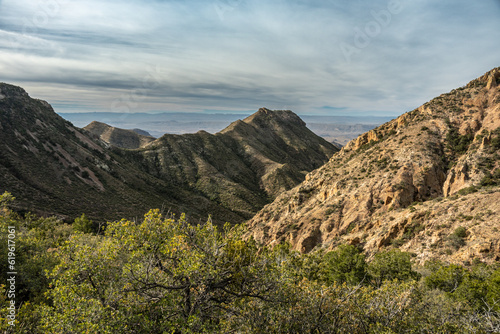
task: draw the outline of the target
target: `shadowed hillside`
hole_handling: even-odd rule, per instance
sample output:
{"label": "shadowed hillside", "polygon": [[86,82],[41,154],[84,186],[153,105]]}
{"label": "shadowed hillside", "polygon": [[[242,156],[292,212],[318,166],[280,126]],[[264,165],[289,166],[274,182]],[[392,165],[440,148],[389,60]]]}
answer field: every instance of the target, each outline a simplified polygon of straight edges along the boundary
{"label": "shadowed hillside", "polygon": [[[289,189],[302,181],[306,173],[320,166],[336,151],[334,147],[305,128],[292,112],[284,112],[290,119],[281,116],[280,112],[267,111],[268,118],[255,117],[260,123],[250,124],[252,138],[246,138],[244,133],[228,129],[226,133],[213,135],[203,132],[183,136],[168,135],[156,140],[125,130],[108,127],[104,124],[94,123],[90,129],[101,133],[97,136],[77,128],[57,115],[47,102],[30,98],[22,88],[0,83],[0,192],[8,191],[17,197],[17,210],[28,210],[43,214],[57,214],[70,219],[85,213],[98,220],[115,219],[139,216],[152,207],[164,208],[175,213],[186,212],[192,218],[205,218],[210,214],[216,222],[240,222],[250,217],[283,190]],[[117,147],[138,147],[150,142],[145,148],[134,150]],[[297,134],[288,134],[289,130]]]}

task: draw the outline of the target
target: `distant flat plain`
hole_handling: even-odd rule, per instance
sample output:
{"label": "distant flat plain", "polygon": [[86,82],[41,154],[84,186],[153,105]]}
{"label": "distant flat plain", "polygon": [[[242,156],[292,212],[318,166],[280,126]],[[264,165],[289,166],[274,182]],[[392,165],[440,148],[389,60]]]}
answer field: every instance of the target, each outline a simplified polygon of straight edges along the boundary
{"label": "distant flat plain", "polygon": [[[97,112],[89,112],[87,113],[58,113],[64,118],[80,128],[84,127],[93,121],[99,121],[118,128],[129,129],[140,129],[146,131],[153,137],[161,137],[164,133],[176,134],[195,133],[201,130],[211,133],[215,133],[220,131],[236,120],[245,118],[251,114],[226,114],[220,113],[216,114],[200,113],[127,113]],[[299,115],[306,123],[309,129],[329,141],[342,145],[362,134],[392,119],[391,117],[369,116],[323,116]]]}

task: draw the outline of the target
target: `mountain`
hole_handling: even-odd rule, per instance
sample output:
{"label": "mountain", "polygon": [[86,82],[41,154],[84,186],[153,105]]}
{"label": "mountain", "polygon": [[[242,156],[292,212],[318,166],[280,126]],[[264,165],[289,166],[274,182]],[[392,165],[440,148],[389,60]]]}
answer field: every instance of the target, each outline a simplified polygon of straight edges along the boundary
{"label": "mountain", "polygon": [[[0,82],[0,192],[9,191],[17,198],[17,210],[31,211],[40,214],[56,214],[69,220],[84,213],[99,221],[142,216],[149,208],[163,208],[173,213],[186,212],[191,219],[205,219],[211,214],[215,223],[231,222],[237,223],[249,218],[282,191],[291,188],[303,180],[306,173],[326,162],[336,150],[332,145],[310,132],[294,113],[279,111],[260,111],[244,121],[245,127],[231,126],[222,133],[213,135],[203,132],[187,135],[167,135],[155,140],[138,135],[130,130],[116,129],[100,123],[91,124],[87,129],[79,129],[57,115],[47,102],[30,98],[22,88]],[[143,146],[137,149],[122,148]]]}
{"label": "mountain", "polygon": [[261,208],[281,192],[292,188],[303,180],[306,174],[324,164],[332,154],[338,150],[332,145],[309,130],[301,119],[291,111],[278,110],[274,111],[263,108],[243,120],[236,121],[222,131],[214,135],[201,130],[197,134],[174,135],[168,134],[163,136],[140,150],[145,172],[174,184],[197,191],[224,207],[229,208],[245,219],[249,219]]}
{"label": "mountain", "polygon": [[154,138],[149,132],[141,129],[135,128],[133,129],[132,130],[132,131],[138,134],[143,136],[152,137]]}
{"label": "mountain", "polygon": [[463,87],[442,95],[423,105],[352,140],[320,168],[308,174],[304,182],[277,197],[274,202],[266,206],[248,223],[252,235],[261,243],[270,244],[287,241],[297,250],[308,252],[317,246],[331,249],[342,243],[357,244],[370,254],[387,247],[396,247],[415,253],[417,261],[422,262],[435,257],[456,262],[470,262],[477,258],[489,262],[500,259],[500,233],[497,226],[500,216],[500,68],[496,68]]}
{"label": "mountain", "polygon": [[[2,83],[0,87],[0,192],[9,191],[17,198],[17,210],[26,210],[41,214],[56,214],[69,219],[85,213],[91,217],[101,220],[140,216],[151,207],[179,208],[178,194],[180,190],[144,173],[128,160],[92,137],[87,132],[76,128],[56,114],[47,102],[30,98],[22,88]],[[193,201],[200,199],[193,195]]]}
{"label": "mountain", "polygon": [[83,129],[97,136],[102,140],[114,146],[127,149],[134,149],[142,147],[156,140],[145,131],[139,129],[131,130],[127,130],[113,127],[101,122],[93,121]]}

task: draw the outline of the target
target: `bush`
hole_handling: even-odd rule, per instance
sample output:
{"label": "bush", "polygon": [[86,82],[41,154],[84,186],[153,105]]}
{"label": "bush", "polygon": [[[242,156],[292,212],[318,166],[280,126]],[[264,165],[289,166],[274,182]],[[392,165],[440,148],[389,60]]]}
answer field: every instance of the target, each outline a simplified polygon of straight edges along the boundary
{"label": "bush", "polygon": [[326,254],[323,261],[320,276],[322,280],[330,284],[334,282],[342,283],[346,283],[350,285],[355,285],[364,280],[367,274],[366,271],[366,266],[365,257],[359,249],[352,245],[340,245],[337,249]]}
{"label": "bush", "polygon": [[447,265],[443,265],[439,263],[426,263],[426,267],[431,269],[434,272],[425,278],[424,281],[426,286],[432,289],[439,289],[443,291],[451,293],[457,289],[462,282],[466,274],[466,270],[462,266],[454,264]]}
{"label": "bush", "polygon": [[403,252],[398,249],[393,249],[388,251],[375,254],[374,259],[368,264],[368,272],[376,286],[380,286],[385,280],[392,280],[396,279],[406,281],[404,280],[419,279],[419,274],[412,270],[411,254],[407,252]]}
{"label": "bush", "polygon": [[93,222],[86,217],[83,213],[82,216],[75,219],[73,223],[73,227],[75,231],[79,231],[85,233],[92,233],[93,231]]}
{"label": "bush", "polygon": [[454,152],[460,155],[464,153],[468,150],[470,144],[474,138],[473,134],[460,135],[457,129],[451,128],[448,132],[446,138],[447,144],[449,149]]}
{"label": "bush", "polygon": [[461,226],[459,228],[458,226],[452,234],[460,238],[465,238],[467,234],[466,229],[465,227]]}

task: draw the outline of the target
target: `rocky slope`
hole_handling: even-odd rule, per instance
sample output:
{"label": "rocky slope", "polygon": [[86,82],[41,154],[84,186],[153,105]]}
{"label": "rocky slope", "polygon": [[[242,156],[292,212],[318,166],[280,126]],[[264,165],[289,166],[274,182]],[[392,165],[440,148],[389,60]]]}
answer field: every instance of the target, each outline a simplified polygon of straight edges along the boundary
{"label": "rocky slope", "polygon": [[129,130],[117,128],[108,125],[100,122],[95,121],[83,128],[83,129],[95,135],[105,142],[111,145],[122,148],[129,149],[136,149],[145,146],[155,140],[155,138],[150,136],[139,133],[142,130]]}
{"label": "rocky slope", "polygon": [[120,149],[109,148],[104,142],[96,140],[87,132],[76,128],[56,114],[47,102],[30,98],[22,88],[6,84],[0,83],[0,192],[9,191],[16,197],[16,208],[21,211],[30,211],[38,214],[49,215],[55,214],[69,220],[84,213],[93,218],[101,221],[141,216],[152,207],[162,207],[177,212],[183,209],[184,199],[189,198],[194,217],[206,216],[206,210],[216,210],[219,206],[203,197],[172,185],[144,173],[137,164],[125,154],[117,154]]}
{"label": "rocky slope", "polygon": [[238,120],[222,131],[214,135],[201,131],[195,134],[177,135],[166,135],[151,143],[138,152],[142,157],[146,172],[173,184],[192,189],[222,206],[231,210],[243,218],[249,219],[261,208],[281,192],[292,188],[303,180],[306,174],[324,164],[338,149],[309,130],[301,119],[291,111],[278,110],[272,111],[261,107],[259,111],[243,120]]}
{"label": "rocky slope", "polygon": [[[0,192],[9,191],[17,198],[17,210],[28,210],[40,214],[57,214],[69,220],[84,213],[94,219],[109,220],[142,216],[149,208],[161,208],[176,213],[186,212],[191,219],[205,219],[211,214],[216,223],[232,222],[237,223],[249,218],[282,191],[291,188],[303,180],[306,173],[326,162],[336,149],[307,129],[297,116],[290,112],[258,111],[251,120],[240,121],[248,125],[241,132],[236,125],[229,127],[225,133],[213,135],[203,132],[190,135],[167,135],[157,140],[138,135],[131,131],[108,127],[104,124],[95,123],[88,128],[99,135],[94,135],[89,131],[76,128],[56,114],[47,102],[30,98],[22,88],[0,83]],[[138,149],[129,149],[138,146],[144,146]]]}
{"label": "rocky slope", "polygon": [[305,181],[293,189],[277,197],[275,201],[265,207],[248,223],[254,237],[261,243],[270,244],[287,241],[296,249],[307,252],[316,247],[332,248],[341,243],[359,244],[370,255],[384,247],[398,247],[415,253],[420,262],[435,257],[466,262],[477,258],[488,261],[500,258],[500,233],[497,226],[500,216],[500,86],[500,68],[496,68],[465,86],[438,97],[420,107],[360,136],[349,143],[324,166],[308,174]]}

